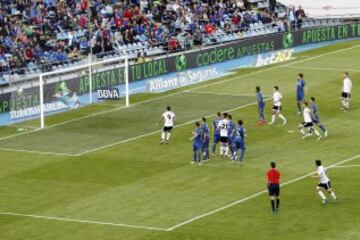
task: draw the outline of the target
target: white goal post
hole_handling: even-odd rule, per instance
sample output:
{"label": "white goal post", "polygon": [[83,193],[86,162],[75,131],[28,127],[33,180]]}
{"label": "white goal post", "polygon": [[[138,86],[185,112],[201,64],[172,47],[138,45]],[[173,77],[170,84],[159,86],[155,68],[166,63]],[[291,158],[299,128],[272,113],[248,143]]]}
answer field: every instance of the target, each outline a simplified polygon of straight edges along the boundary
{"label": "white goal post", "polygon": [[[93,92],[99,89],[97,85],[101,85],[101,87],[117,89],[124,88],[122,95],[119,89],[117,92],[125,98],[125,105],[127,108],[130,104],[129,93],[129,60],[127,56],[115,57],[99,61],[93,61],[91,56],[89,56],[87,63],[75,65],[49,72],[41,73],[39,76],[39,99],[40,121],[40,128],[45,128],[45,114],[73,108],[76,108],[81,105],[88,105],[98,101],[98,99],[94,100]],[[101,84],[94,84],[94,81],[101,82]],[[72,99],[69,104],[65,100]],[[80,91],[73,90],[81,88]],[[53,102],[58,100],[58,103]],[[53,101],[52,105],[49,103]],[[54,101],[54,96],[56,97]]]}

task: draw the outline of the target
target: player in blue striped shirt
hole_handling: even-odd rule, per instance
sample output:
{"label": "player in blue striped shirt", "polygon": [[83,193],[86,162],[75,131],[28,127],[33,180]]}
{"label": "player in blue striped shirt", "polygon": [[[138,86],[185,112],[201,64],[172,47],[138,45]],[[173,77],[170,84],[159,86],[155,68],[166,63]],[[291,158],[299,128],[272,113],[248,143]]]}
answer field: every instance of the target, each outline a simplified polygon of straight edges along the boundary
{"label": "player in blue striped shirt", "polygon": [[328,136],[328,132],[326,128],[321,124],[320,119],[318,112],[318,107],[315,101],[315,98],[313,97],[310,98],[311,108],[311,114],[313,123],[315,123],[321,130],[324,134],[325,138],[326,137]]}
{"label": "player in blue striped shirt", "polygon": [[302,111],[301,105],[305,98],[306,87],[306,83],[304,79],[304,75],[301,73],[298,74],[298,75],[296,91],[297,106],[298,110],[297,114],[300,115]]}
{"label": "player in blue striped shirt", "polygon": [[[236,160],[240,162],[238,163],[242,163],[245,153],[246,148],[245,143],[245,135],[246,131],[244,127],[243,126],[243,121],[239,119],[238,124],[234,130],[233,134],[234,136],[234,148],[233,155],[232,159],[235,161]],[[240,154],[237,153],[240,151]]]}
{"label": "player in blue striped shirt", "polygon": [[213,121],[213,129],[214,135],[213,139],[212,152],[214,156],[216,152],[216,147],[217,145],[220,141],[220,129],[218,127],[218,123],[220,122],[221,118],[221,113],[219,112],[218,111],[217,116]]}
{"label": "player in blue striped shirt", "polygon": [[198,163],[200,166],[201,164],[201,151],[202,145],[201,132],[200,123],[197,121],[195,124],[195,129],[192,133],[193,135],[190,139],[193,143],[193,159],[191,163],[191,164]]}
{"label": "player in blue striped shirt", "polygon": [[207,123],[206,122],[207,119],[204,116],[202,119],[203,123],[201,127],[201,131],[202,137],[201,135],[202,141],[202,147],[203,161],[208,161],[209,159],[209,137],[210,139],[209,127]]}
{"label": "player in blue striped shirt", "polygon": [[258,104],[259,119],[258,124],[264,124],[265,122],[264,111],[265,107],[265,103],[263,94],[260,90],[260,87],[258,86],[256,86],[256,96]]}

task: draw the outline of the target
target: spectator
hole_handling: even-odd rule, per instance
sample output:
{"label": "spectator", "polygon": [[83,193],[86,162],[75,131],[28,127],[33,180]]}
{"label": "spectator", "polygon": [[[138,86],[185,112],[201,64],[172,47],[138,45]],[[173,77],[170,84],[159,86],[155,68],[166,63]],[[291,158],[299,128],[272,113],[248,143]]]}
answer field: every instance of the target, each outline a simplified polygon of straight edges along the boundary
{"label": "spectator", "polygon": [[293,7],[289,9],[288,12],[288,20],[290,24],[290,31],[294,31],[295,30],[296,22],[295,11],[295,7]]}
{"label": "spectator", "polygon": [[29,46],[25,49],[24,55],[26,62],[32,62],[34,59],[34,53],[33,49]]}
{"label": "spectator", "polygon": [[96,45],[92,48],[92,53],[95,55],[101,53],[102,51],[101,43],[98,41],[94,44]]}
{"label": "spectator", "polygon": [[171,38],[168,43],[168,46],[169,50],[176,50],[180,48],[180,43],[178,39],[176,38]]}
{"label": "spectator", "polygon": [[195,31],[193,38],[193,41],[194,45],[201,45],[203,44],[203,40],[202,35],[200,32],[201,31],[197,28]]}
{"label": "spectator", "polygon": [[302,26],[302,19],[306,17],[305,13],[301,6],[299,6],[295,13],[296,20],[297,24],[297,29],[300,30]]}
{"label": "spectator", "polygon": [[110,52],[114,50],[111,42],[109,41],[111,40],[107,40],[105,41],[104,42],[104,48],[103,46],[104,52]]}
{"label": "spectator", "polygon": [[83,53],[87,54],[89,51],[89,47],[90,49],[89,43],[86,37],[84,37],[80,40],[79,45],[81,54],[82,53]]}
{"label": "spectator", "polygon": [[69,57],[71,62],[75,62],[80,59],[80,52],[78,48],[76,47],[74,47],[69,54]]}
{"label": "spectator", "polygon": [[277,0],[269,0],[269,13],[272,15],[274,15],[277,2],[275,1]]}
{"label": "spectator", "polygon": [[286,14],[283,21],[284,31],[287,32],[291,31],[291,30],[289,22],[288,17]]}

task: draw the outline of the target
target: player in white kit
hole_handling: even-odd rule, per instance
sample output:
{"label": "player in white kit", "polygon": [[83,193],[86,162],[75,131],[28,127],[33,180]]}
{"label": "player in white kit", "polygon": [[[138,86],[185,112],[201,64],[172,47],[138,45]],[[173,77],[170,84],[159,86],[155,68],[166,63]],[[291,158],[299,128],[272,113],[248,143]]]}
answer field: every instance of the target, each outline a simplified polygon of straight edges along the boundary
{"label": "player in white kit", "polygon": [[272,119],[270,123],[269,123],[270,125],[275,123],[276,116],[277,116],[283,120],[283,125],[286,125],[287,121],[283,114],[282,116],[281,110],[282,108],[282,96],[280,92],[279,93],[279,88],[278,86],[274,86],[273,91],[273,102],[274,102],[272,110]]}
{"label": "player in white kit", "polygon": [[220,146],[220,154],[221,158],[227,157],[229,152],[228,141],[228,127],[229,123],[228,116],[227,112],[222,114],[222,119],[218,122],[218,126],[217,127],[220,132],[220,141],[221,145]]}
{"label": "player in white kit", "polygon": [[[303,123],[299,125],[300,131],[302,133],[303,137],[302,137],[303,139],[307,137],[312,135],[312,133],[316,133],[315,134],[318,138],[318,140],[320,140],[322,136],[320,134],[317,129],[314,128],[311,112],[310,108],[308,106],[308,102],[303,102],[303,113],[304,121]],[[307,131],[307,132],[305,131],[306,129]]]}
{"label": "player in white kit", "polygon": [[342,109],[345,111],[347,111],[349,108],[351,94],[352,88],[352,82],[350,78],[349,79],[349,75],[346,71],[343,76],[343,85],[341,97]]}
{"label": "player in white kit", "polygon": [[321,198],[322,198],[322,203],[325,204],[327,203],[327,199],[323,192],[322,193],[322,189],[325,189],[330,195],[333,199],[334,202],[338,201],[334,191],[332,189],[330,180],[327,175],[327,170],[326,168],[322,166],[321,160],[316,160],[315,163],[317,167],[317,169],[316,173],[312,176],[319,179],[319,183],[316,188],[316,190]]}
{"label": "player in white kit", "polygon": [[161,123],[162,121],[164,122],[164,126],[161,135],[161,140],[160,144],[167,143],[169,142],[171,135],[172,128],[174,127],[175,121],[175,114],[171,111],[171,107],[169,106],[167,106],[167,110],[163,113],[161,118],[157,124]]}

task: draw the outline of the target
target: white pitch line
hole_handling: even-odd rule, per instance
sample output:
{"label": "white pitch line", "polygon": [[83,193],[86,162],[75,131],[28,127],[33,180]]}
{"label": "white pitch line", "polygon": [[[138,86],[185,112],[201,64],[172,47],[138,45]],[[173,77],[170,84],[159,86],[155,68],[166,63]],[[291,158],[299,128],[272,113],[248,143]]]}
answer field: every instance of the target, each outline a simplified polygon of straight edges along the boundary
{"label": "white pitch line", "polygon": [[122,105],[118,104],[120,105],[112,104],[101,104],[101,106],[112,107],[116,108],[123,107],[126,105]]}
{"label": "white pitch line", "polygon": [[[200,219],[217,213],[221,211],[229,208],[254,198],[268,192],[264,190],[246,197],[229,204],[222,207],[206,213],[192,218],[184,222],[175,225],[169,228],[165,228],[155,227],[136,225],[117,223],[86,220],[70,218],[49,216],[38,215],[9,212],[0,212],[0,216],[1,215],[24,217],[41,219],[61,221],[70,222],[91,224],[102,225],[106,225],[110,226],[140,229],[158,231],[164,231],[169,232]],[[315,173],[311,172],[309,173],[281,184],[282,187],[299,181],[308,177]],[[356,159],[360,157],[360,155],[357,155],[341,161],[331,165],[327,168],[335,168],[344,163],[346,163]],[[355,166],[360,166],[360,165],[352,165]]]}
{"label": "white pitch line", "polygon": [[75,154],[62,153],[54,152],[49,152],[39,151],[27,150],[11,148],[4,148],[0,147],[0,151],[6,151],[19,152],[35,154],[49,155],[66,156],[73,157],[78,155]]}
{"label": "white pitch line", "polygon": [[[119,141],[106,145],[96,148],[84,151],[79,153],[73,154],[64,153],[52,152],[48,152],[36,151],[19,149],[7,148],[0,148],[0,152],[2,150],[7,151],[11,151],[29,153],[37,154],[52,155],[67,156],[76,157],[84,155],[93,152],[101,150],[132,141],[139,139],[156,134],[161,133],[161,129],[156,131],[150,132],[145,134],[139,135],[138,136]],[[229,112],[248,107],[257,104],[257,102],[251,102],[251,103],[234,108],[226,110],[225,111],[225,112]],[[199,119],[195,119],[175,126],[174,128],[175,128],[187,125],[193,123]],[[215,116],[215,114],[214,114],[206,116],[206,118],[210,117]],[[264,99],[264,101],[267,101],[273,98],[266,98],[268,99]]]}
{"label": "white pitch line", "polygon": [[[82,156],[82,155],[97,151],[112,147],[120,144],[135,140],[145,137],[160,133],[162,131],[160,130],[156,131],[154,131],[149,133],[140,135],[135,137],[123,140],[106,145],[105,145],[101,147],[85,151],[82,152],[75,155],[76,156]],[[226,110],[223,112],[230,112],[244,108],[257,104],[257,100],[256,102],[252,102],[241,106]],[[174,126],[174,128],[182,127],[183,126],[193,123],[199,119],[194,119],[196,120],[191,120],[187,122]],[[217,114],[210,114],[212,115],[204,116],[207,118],[215,116]],[[273,98],[267,98],[263,100],[266,101],[268,101],[269,100]]]}
{"label": "white pitch line", "polygon": [[18,137],[18,136],[36,132],[63,125],[81,120],[89,118],[100,115],[105,114],[119,110],[125,109],[131,107],[132,107],[157,100],[158,100],[176,95],[181,93],[183,92],[176,92],[174,93],[157,97],[146,100],[132,104],[129,107],[123,106],[95,113],[76,118],[61,122],[53,124],[42,129],[40,128],[30,131],[11,135],[1,138],[0,137],[0,141],[6,140],[14,137]]}
{"label": "white pitch line", "polygon": [[251,76],[256,74],[266,72],[275,69],[280,68],[286,66],[290,66],[296,64],[306,62],[315,59],[334,54],[350,50],[356,48],[360,47],[360,45],[357,45],[350,47],[334,51],[326,53],[303,59],[300,60],[287,63],[288,64],[277,65],[263,69],[253,72],[237,77],[228,79],[222,81],[211,83],[205,85],[201,85],[197,87],[190,89],[193,90],[204,88],[210,86],[216,85],[231,81],[234,79],[238,79],[244,77]]}
{"label": "white pitch line", "polygon": [[[314,56],[309,58],[303,59],[286,64],[282,65],[278,65],[263,69],[239,76],[226,79],[222,80],[212,83],[201,85],[187,90],[194,90],[214,85],[225,83],[233,80],[240,79],[260,73],[272,70],[278,68],[304,62],[322,57],[353,49],[359,47],[360,45],[356,45],[351,47],[338,50]],[[55,124],[46,127],[42,129],[41,128],[31,131],[15,134],[0,138],[0,142],[1,141],[22,135],[31,133],[47,129],[58,126],[64,125],[73,122],[92,117],[123,109],[128,107],[124,106],[126,107],[121,107],[103,111],[96,113],[77,118],[72,119]],[[153,98],[136,103],[129,106],[131,107],[145,103],[150,102],[169,97],[183,93],[183,91],[177,92],[158,97]]]}
{"label": "white pitch line", "polygon": [[[266,71],[272,70],[283,66],[287,66],[308,61],[314,59],[345,51],[355,48],[359,47],[360,45],[356,45],[351,47],[334,51],[319,55],[293,62],[283,65],[274,66],[272,67],[260,70],[236,77],[231,78],[221,81],[207,84],[192,88],[181,92],[178,92],[168,95],[163,96],[171,96],[185,92],[193,92],[193,89],[194,90],[217,84],[228,82],[233,80],[242,78],[256,74]],[[161,131],[157,131],[149,133],[141,135],[140,135],[136,137],[124,140],[94,149],[82,152],[76,155],[79,156],[96,151],[111,147],[116,145],[134,140],[151,135],[155,134],[160,132]],[[195,121],[191,121],[187,123],[184,124],[186,124],[191,123]],[[154,99],[149,99],[149,101],[156,100]],[[208,117],[215,116],[213,115],[209,115],[211,116],[206,116]]]}
{"label": "white pitch line", "polygon": [[90,224],[105,225],[117,227],[122,227],[140,229],[148,230],[163,231],[167,231],[167,229],[163,228],[154,227],[137,225],[126,224],[107,222],[93,221],[89,220],[85,220],[69,218],[59,217],[47,216],[30,214],[26,214],[9,212],[0,212],[0,215],[14,216],[23,217],[33,218],[50,220],[61,221],[70,222],[83,223]]}
{"label": "white pitch line", "polygon": [[35,129],[39,128],[35,126],[23,125],[14,125],[10,124],[12,125],[5,125],[8,127],[19,128],[17,129],[23,128],[28,128]]}
{"label": "white pitch line", "polygon": [[231,93],[217,92],[213,92],[197,91],[184,91],[184,93],[202,94],[215,95],[223,96],[227,96],[244,97],[253,97],[256,95],[252,94],[237,94]]}
{"label": "white pitch line", "polygon": [[[202,88],[209,86],[223,83],[253,75],[274,69],[299,63],[326,56],[353,49],[359,47],[360,45],[356,45],[351,47],[334,51],[304,59],[297,61],[291,62],[287,64],[283,65],[279,65],[263,69],[236,77],[230,78],[219,82],[211,83],[188,89],[190,91]],[[0,141],[26,134],[27,134],[42,130],[58,126],[95,116],[104,114],[118,110],[123,109],[127,107],[120,107],[96,113],[77,118],[51,125],[42,129],[38,129],[31,131],[21,133],[7,136],[7,137],[0,138]],[[149,102],[169,97],[183,93],[185,91],[180,91],[174,93],[150,99],[130,105],[130,107],[134,107],[134,106]],[[152,133],[145,134],[132,138],[111,144],[107,145],[107,147],[101,147],[97,150],[99,150],[116,145],[122,142],[126,142],[134,140],[154,134],[161,131],[151,132]],[[79,156],[88,153],[93,152],[93,150],[89,150],[78,154],[75,154],[75,156]]]}
{"label": "white pitch line", "polygon": [[[304,59],[297,61],[291,62],[287,64],[283,65],[279,65],[260,70],[239,76],[240,77],[235,77],[231,78],[221,81],[207,84],[192,88],[187,90],[174,93],[169,95],[164,95],[166,96],[170,96],[178,94],[185,92],[190,92],[194,90],[203,88],[209,86],[223,83],[242,78],[267,71],[275,69],[283,66],[287,66],[295,64],[304,62],[322,57],[330,55],[360,47],[360,45],[356,45],[351,47],[334,51]],[[115,146],[116,145],[138,139],[144,137],[159,133],[161,131],[157,131],[149,133],[141,135],[140,135],[136,137],[124,140],[110,144],[97,148],[79,153],[79,154],[76,155],[79,156],[96,151]],[[180,126],[188,124],[193,122],[195,121],[190,121],[188,122],[177,126]],[[245,107],[243,106],[231,110],[227,110],[227,111],[231,111]],[[211,116],[206,116],[208,117],[215,116],[213,115],[209,115]],[[254,102],[256,103],[250,104],[253,105],[258,102]],[[149,99],[150,102],[153,99]],[[246,108],[249,105],[245,105]],[[271,98],[267,99],[268,100]]]}
{"label": "white pitch line", "polygon": [[306,69],[323,71],[324,70],[329,71],[346,72],[358,72],[356,73],[360,72],[360,70],[358,69],[345,69],[333,68],[317,67],[300,66],[296,67],[297,66],[281,66],[285,68],[298,69]]}
{"label": "white pitch line", "polygon": [[19,133],[14,134],[10,135],[0,138],[0,142],[1,141],[13,138],[13,137],[17,137],[23,135],[36,132],[41,130],[41,128],[39,128],[37,129],[25,132]]}
{"label": "white pitch line", "polygon": [[360,165],[345,165],[341,166],[336,166],[333,168],[347,168],[360,167]]}
{"label": "white pitch line", "polygon": [[[183,226],[203,218],[217,213],[227,209],[244,202],[254,198],[263,194],[267,193],[267,189],[262,191],[258,192],[247,197],[243,198],[224,206],[205,213],[194,217],[187,220],[181,223],[175,225],[167,229],[167,231],[172,231]],[[297,182],[306,178],[314,174],[314,172],[310,172],[310,173],[304,175],[293,179],[288,181],[281,184],[281,187]],[[328,169],[330,168],[334,168],[340,165],[351,161],[360,158],[360,154],[350,158],[340,161],[329,166],[328,165]]]}
{"label": "white pitch line", "polygon": [[301,55],[297,57],[302,58],[306,58],[311,57],[313,56],[307,55]]}

